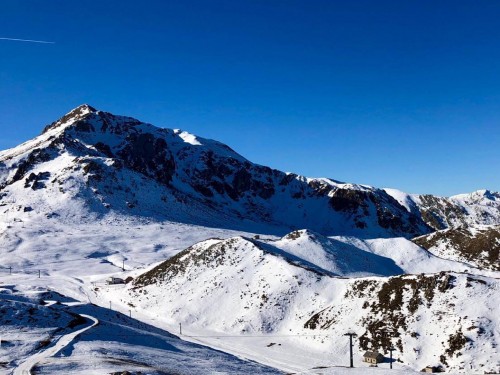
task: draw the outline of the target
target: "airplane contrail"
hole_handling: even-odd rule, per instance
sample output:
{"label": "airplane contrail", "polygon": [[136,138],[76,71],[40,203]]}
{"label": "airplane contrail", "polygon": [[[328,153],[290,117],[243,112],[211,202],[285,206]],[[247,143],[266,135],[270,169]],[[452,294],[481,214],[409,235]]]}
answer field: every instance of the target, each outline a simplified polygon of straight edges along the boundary
{"label": "airplane contrail", "polygon": [[55,42],[49,41],[34,40],[26,39],[20,39],[14,38],[0,37],[0,40],[14,41],[25,42],[37,43],[48,44],[55,44]]}

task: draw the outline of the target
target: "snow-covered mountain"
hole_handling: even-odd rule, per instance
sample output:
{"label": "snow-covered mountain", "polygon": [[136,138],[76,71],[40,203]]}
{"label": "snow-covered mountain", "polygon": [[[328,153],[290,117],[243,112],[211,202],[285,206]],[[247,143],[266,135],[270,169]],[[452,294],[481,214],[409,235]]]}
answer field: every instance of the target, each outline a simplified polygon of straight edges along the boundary
{"label": "snow-covered mountain", "polygon": [[[51,214],[71,217],[86,207],[91,215],[103,216],[110,210],[138,216],[166,218],[181,222],[283,234],[291,229],[308,228],[326,235],[353,235],[366,238],[403,236],[409,238],[459,224],[500,224],[500,194],[487,191],[448,198],[441,198],[428,195],[410,195],[391,189],[379,189],[363,185],[348,184],[325,178],[312,179],[254,164],[219,142],[201,138],[183,131],[158,128],[129,117],[117,116],[82,105],[46,127],[40,136],[17,147],[0,153],[0,204],[11,210],[33,211],[44,215]],[[67,207],[77,205],[78,209],[72,210]]]}
{"label": "snow-covered mountain", "polygon": [[[73,215],[86,205],[93,215],[104,215],[110,210],[141,216],[165,218],[177,221],[237,229],[255,228],[263,232],[285,233],[291,229],[308,228],[327,235],[345,234],[369,237],[415,236],[428,233],[429,229],[419,216],[409,212],[383,190],[361,185],[339,183],[330,179],[312,179],[254,164],[221,143],[197,137],[181,130],[161,129],[128,117],[116,116],[85,105],[79,107],[45,128],[42,135],[15,148],[0,153],[0,202],[11,210],[31,211],[43,214],[52,213],[62,216]],[[79,206],[77,210],[64,210],[64,205]]]}
{"label": "snow-covered mountain", "polygon": [[452,196],[447,198],[427,194],[421,195],[404,193],[395,189],[383,189],[392,196],[409,211],[421,217],[429,226],[435,230],[462,226],[489,225],[500,224],[500,193],[487,190],[479,190],[471,193]]}
{"label": "snow-covered mountain", "polygon": [[[399,244],[389,244],[387,239],[365,241],[343,238],[329,239],[308,231],[295,231],[278,240],[263,240],[240,237],[207,240],[194,245],[137,277],[117,294],[120,301],[174,326],[179,323],[199,337],[246,335],[250,339],[239,344],[251,351],[255,349],[251,340],[253,336],[279,341],[282,335],[295,337],[293,343],[286,342],[287,349],[291,353],[304,347],[311,351],[341,353],[345,344],[338,339],[350,329],[359,335],[359,350],[376,349],[386,353],[392,343],[397,349],[397,358],[415,370],[431,365],[440,365],[453,372],[465,369],[497,370],[499,331],[498,318],[500,302],[498,292],[498,273],[484,272],[469,265],[438,258],[401,237]],[[104,300],[117,295],[116,289],[101,292]],[[408,261],[407,266],[420,275],[406,275],[404,257]],[[396,261],[387,256],[390,248]],[[392,338],[383,333],[391,331]],[[476,274],[462,272],[469,269]]]}

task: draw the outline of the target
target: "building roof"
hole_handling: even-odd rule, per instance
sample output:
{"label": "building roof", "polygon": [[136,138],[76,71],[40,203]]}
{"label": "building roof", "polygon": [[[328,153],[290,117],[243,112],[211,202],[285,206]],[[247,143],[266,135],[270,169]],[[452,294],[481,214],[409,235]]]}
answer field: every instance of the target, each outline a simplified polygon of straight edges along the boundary
{"label": "building roof", "polygon": [[380,357],[380,356],[384,357],[383,356],[381,353],[372,351],[366,351],[364,355],[365,358],[372,358],[376,359]]}

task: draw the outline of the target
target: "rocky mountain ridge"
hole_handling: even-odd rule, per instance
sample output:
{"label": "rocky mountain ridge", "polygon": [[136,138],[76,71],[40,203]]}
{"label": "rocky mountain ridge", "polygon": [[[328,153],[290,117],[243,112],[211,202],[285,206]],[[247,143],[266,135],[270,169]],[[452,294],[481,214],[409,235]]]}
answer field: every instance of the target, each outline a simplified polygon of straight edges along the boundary
{"label": "rocky mountain ridge", "polygon": [[[19,201],[25,204],[15,209],[37,211],[37,202],[29,202],[36,196],[44,207],[53,205],[54,201],[86,199],[83,205],[102,216],[111,209],[130,214],[184,221],[196,221],[204,224],[212,222],[216,226],[241,228],[252,224],[269,232],[283,233],[292,229],[308,228],[326,235],[348,234],[366,238],[403,236],[408,238],[428,233],[437,227],[455,225],[460,212],[460,222],[500,222],[500,202],[495,192],[486,197],[489,205],[488,217],[480,215],[483,202],[462,200],[463,204],[452,209],[443,206],[447,200],[422,196],[410,196],[414,206],[410,207],[389,191],[362,185],[348,184],[325,178],[312,179],[254,164],[221,143],[197,137],[184,131],[158,128],[129,117],[117,116],[83,104],[57,121],[45,127],[42,135],[15,148],[0,153],[0,204]],[[59,207],[51,207],[54,212]]]}
{"label": "rocky mountain ridge", "polygon": [[457,195],[449,197],[441,197],[428,194],[407,194],[394,189],[384,189],[409,211],[418,215],[434,230],[464,226],[485,225],[491,225],[498,224],[500,212],[500,193],[487,190],[480,190],[470,193]]}
{"label": "rocky mountain ridge", "polygon": [[[248,220],[271,227],[291,229],[305,227],[327,234],[346,233],[372,237],[401,236],[411,237],[430,231],[418,216],[407,211],[389,195],[382,190],[359,185],[343,184],[327,179],[309,179],[251,163],[228,147],[218,142],[200,138],[179,130],[161,129],[127,117],[116,116],[87,106],[80,106],[46,128],[41,136],[18,147],[0,154],[0,183],[3,193],[9,195],[13,186],[24,186],[26,192],[52,190],[55,194],[72,192],[73,196],[85,196],[91,201],[88,205],[102,214],[108,209],[118,209],[124,211],[137,207],[136,215],[148,209],[155,211],[152,215],[167,217],[171,206],[192,206],[196,217],[208,222],[215,217],[226,217],[233,222]],[[75,187],[75,181],[79,182],[80,187]],[[171,219],[183,220],[178,216]],[[223,225],[220,220],[216,225]]]}
{"label": "rocky mountain ridge", "polygon": [[425,236],[414,238],[413,242],[439,256],[446,258],[468,263],[480,268],[500,271],[500,226],[492,226],[460,227],[447,229],[435,232]]}

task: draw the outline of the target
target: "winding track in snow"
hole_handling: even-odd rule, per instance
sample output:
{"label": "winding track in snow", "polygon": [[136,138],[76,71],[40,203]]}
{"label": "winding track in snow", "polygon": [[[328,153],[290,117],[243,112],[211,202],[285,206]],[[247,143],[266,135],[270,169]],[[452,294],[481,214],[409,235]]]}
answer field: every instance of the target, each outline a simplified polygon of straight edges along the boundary
{"label": "winding track in snow", "polygon": [[99,323],[98,319],[88,315],[80,314],[81,317],[91,320],[94,323],[86,327],[77,331],[73,332],[63,336],[59,339],[55,345],[30,357],[22,363],[13,371],[13,375],[27,375],[31,374],[32,369],[36,364],[49,357],[56,355],[60,351],[70,344],[78,335],[94,327]]}

